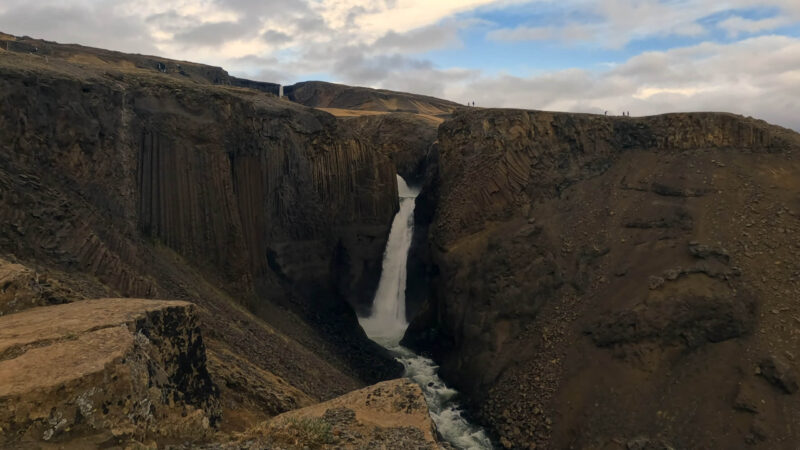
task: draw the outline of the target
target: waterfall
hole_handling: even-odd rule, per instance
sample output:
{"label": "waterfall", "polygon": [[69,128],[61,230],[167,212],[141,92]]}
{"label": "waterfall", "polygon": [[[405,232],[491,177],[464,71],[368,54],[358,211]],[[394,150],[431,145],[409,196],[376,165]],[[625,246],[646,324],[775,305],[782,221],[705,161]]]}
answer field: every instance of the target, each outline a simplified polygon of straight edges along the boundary
{"label": "waterfall", "polygon": [[417,188],[410,188],[402,177],[397,176],[400,207],[393,221],[383,260],[382,273],[374,299],[370,317],[359,317],[359,322],[370,339],[382,345],[392,352],[405,368],[404,376],[419,384],[424,394],[432,419],[441,435],[456,448],[467,450],[484,450],[493,448],[490,440],[482,429],[468,422],[463,416],[460,406],[455,400],[457,392],[447,386],[438,375],[438,367],[433,360],[417,355],[413,351],[398,345],[408,325],[406,320],[405,299],[408,254],[412,242],[415,199],[419,192]]}
{"label": "waterfall", "polygon": [[398,175],[397,180],[400,206],[392,224],[383,259],[382,273],[374,299],[371,313],[369,317],[360,319],[360,324],[370,338],[385,346],[397,345],[402,337],[408,324],[406,318],[405,295],[408,253],[412,242],[415,200],[419,190],[408,186],[403,178]]}

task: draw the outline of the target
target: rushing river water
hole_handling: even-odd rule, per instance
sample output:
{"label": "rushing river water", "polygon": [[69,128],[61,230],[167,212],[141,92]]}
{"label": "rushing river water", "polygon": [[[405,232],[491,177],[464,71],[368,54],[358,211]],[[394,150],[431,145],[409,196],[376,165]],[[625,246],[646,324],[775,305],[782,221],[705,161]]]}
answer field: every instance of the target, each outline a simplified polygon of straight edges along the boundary
{"label": "rushing river water", "polygon": [[374,300],[372,311],[369,317],[359,319],[362,327],[370,338],[390,350],[405,367],[405,375],[419,385],[423,391],[430,410],[431,416],[440,434],[455,447],[467,450],[492,449],[491,441],[482,429],[470,423],[462,416],[461,409],[455,399],[457,392],[447,387],[438,374],[438,367],[431,359],[416,355],[413,351],[398,345],[407,327],[405,304],[406,272],[407,259],[413,233],[414,207],[418,190],[411,187],[398,175],[398,190],[400,198],[400,208],[394,219],[384,255],[382,273]]}

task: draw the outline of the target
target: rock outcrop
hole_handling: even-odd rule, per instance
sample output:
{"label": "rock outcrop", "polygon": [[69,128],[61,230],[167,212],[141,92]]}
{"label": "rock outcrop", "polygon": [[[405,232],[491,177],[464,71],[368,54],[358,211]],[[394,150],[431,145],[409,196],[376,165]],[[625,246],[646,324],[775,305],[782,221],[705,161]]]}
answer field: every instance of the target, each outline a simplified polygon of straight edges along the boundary
{"label": "rock outcrop", "polygon": [[789,450],[800,440],[795,424],[800,413],[793,395],[796,347],[800,342],[800,321],[795,300],[800,293],[800,251],[795,238],[800,228],[800,135],[764,122],[727,114],[672,114],[639,119],[509,110],[461,110],[439,128],[438,178],[420,197],[434,197],[435,211],[429,234],[435,280],[430,300],[412,324],[403,342],[434,355],[446,380],[465,393],[473,410],[507,448],[742,448],[745,444]]}
{"label": "rock outcrop", "polygon": [[18,447],[65,443],[84,446],[118,445],[132,441],[151,444],[156,439],[199,441],[210,436],[220,416],[218,392],[207,371],[205,351],[194,305],[188,302],[129,299],[98,299],[40,308],[0,317],[0,446]]}
{"label": "rock outcrop", "polygon": [[440,443],[423,394],[419,387],[407,379],[399,379],[384,382],[353,392],[326,402],[282,414],[268,422],[243,433],[235,443],[227,444],[232,448],[282,448],[299,449],[303,448],[336,449],[432,449],[451,448]]}

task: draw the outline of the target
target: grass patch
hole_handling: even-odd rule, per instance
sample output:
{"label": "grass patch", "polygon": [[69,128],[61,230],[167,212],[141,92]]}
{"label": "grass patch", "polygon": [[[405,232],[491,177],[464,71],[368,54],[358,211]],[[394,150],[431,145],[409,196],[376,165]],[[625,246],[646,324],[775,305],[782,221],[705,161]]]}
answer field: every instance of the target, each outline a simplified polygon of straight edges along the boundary
{"label": "grass patch", "polygon": [[293,418],[287,418],[286,423],[290,432],[298,438],[303,444],[311,446],[319,446],[333,443],[334,441],[331,424],[320,418]]}

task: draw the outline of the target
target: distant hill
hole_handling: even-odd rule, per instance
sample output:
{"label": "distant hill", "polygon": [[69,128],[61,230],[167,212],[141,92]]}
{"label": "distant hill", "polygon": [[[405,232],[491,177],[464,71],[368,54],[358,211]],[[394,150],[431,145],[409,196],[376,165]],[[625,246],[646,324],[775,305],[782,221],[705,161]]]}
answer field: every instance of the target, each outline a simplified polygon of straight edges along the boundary
{"label": "distant hill", "polygon": [[63,60],[77,66],[97,68],[107,67],[123,71],[143,71],[158,72],[167,76],[183,80],[193,81],[200,84],[226,85],[253,89],[278,95],[280,84],[241,79],[230,75],[220,67],[147,55],[125,53],[73,44],[63,44],[25,36],[21,37],[0,33],[0,51],[35,55]]}
{"label": "distant hill", "polygon": [[[35,55],[60,59],[80,66],[107,67],[125,71],[140,70],[155,72],[171,77],[203,84],[226,85],[258,90],[275,95],[279,94],[280,85],[276,83],[256,81],[234,77],[220,67],[147,55],[125,53],[73,44],[63,44],[25,36],[21,37],[0,33],[0,51]],[[434,116],[448,115],[461,104],[427,96],[387,90],[357,87],[318,81],[307,81],[284,87],[284,94],[291,100],[306,106],[319,108],[339,116],[364,115],[356,111],[367,111],[371,113],[404,112]]]}
{"label": "distant hill", "polygon": [[304,105],[324,109],[374,111],[379,112],[404,112],[436,116],[447,115],[462,105],[454,102],[433,97],[381,89],[375,89],[363,87],[356,87],[320,81],[307,81],[284,87],[284,94],[291,100]]}

